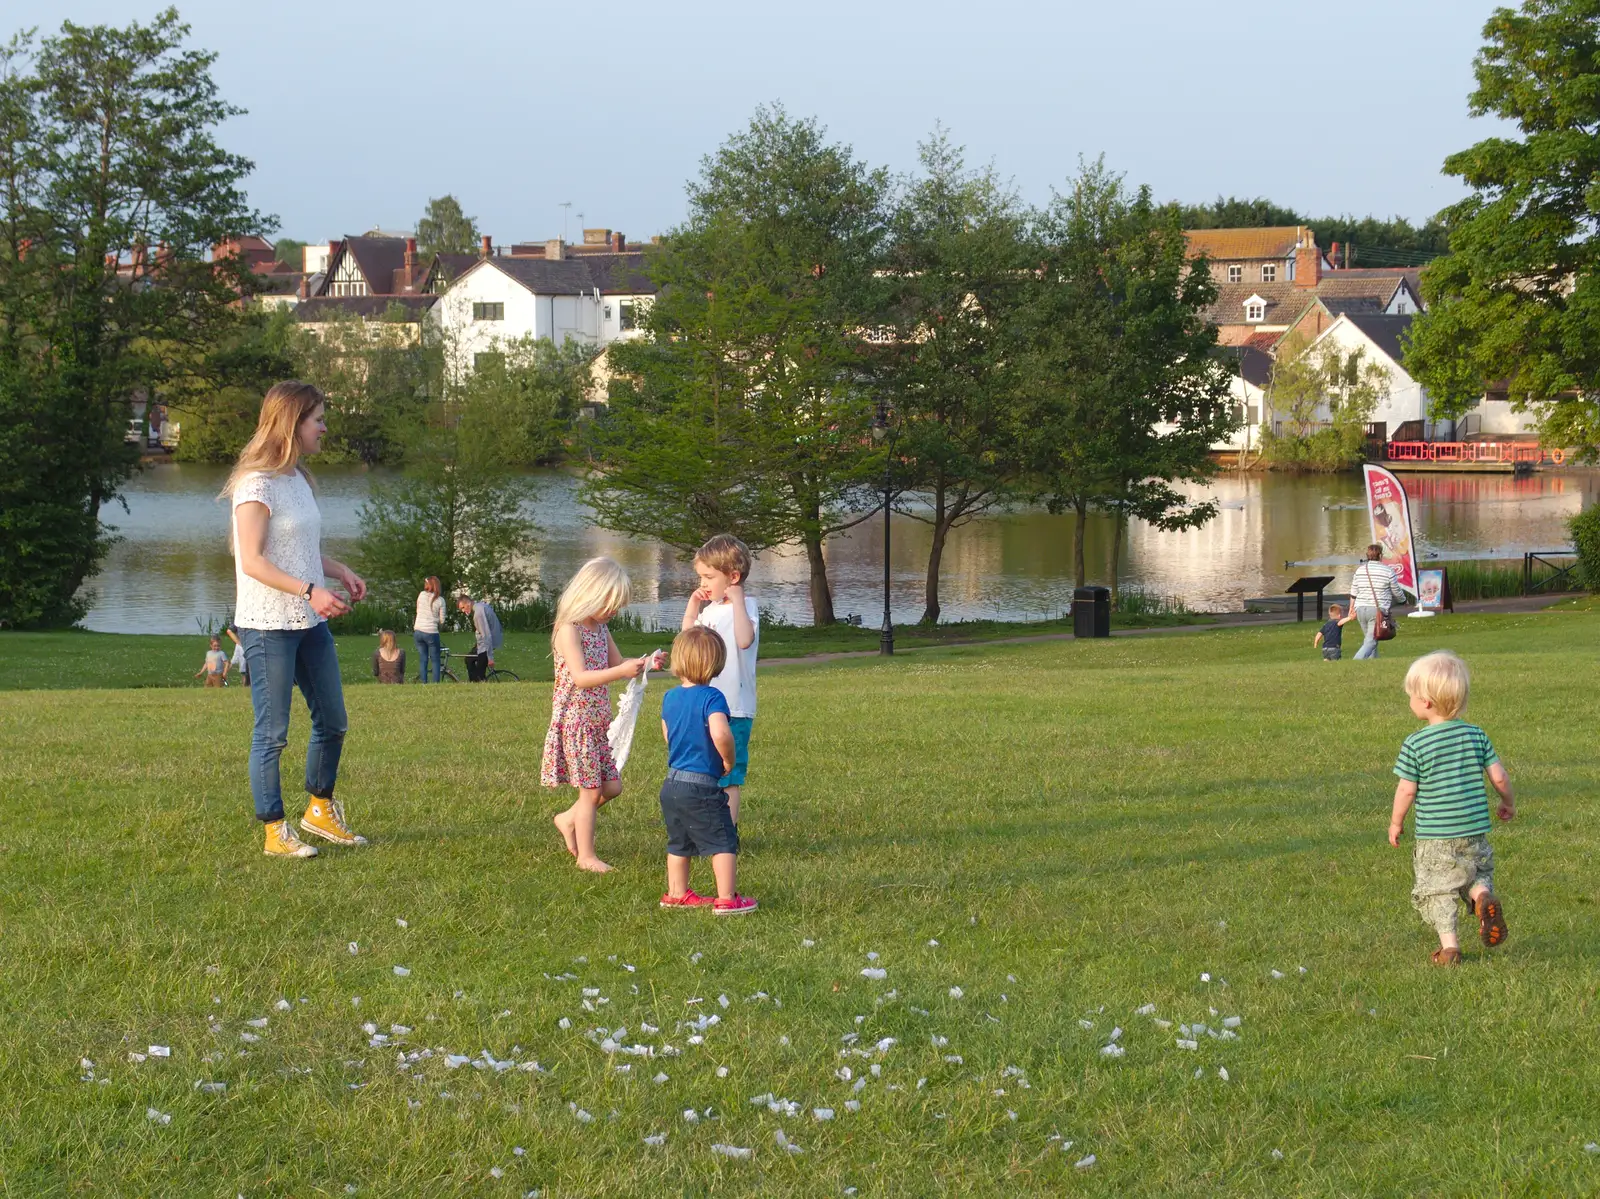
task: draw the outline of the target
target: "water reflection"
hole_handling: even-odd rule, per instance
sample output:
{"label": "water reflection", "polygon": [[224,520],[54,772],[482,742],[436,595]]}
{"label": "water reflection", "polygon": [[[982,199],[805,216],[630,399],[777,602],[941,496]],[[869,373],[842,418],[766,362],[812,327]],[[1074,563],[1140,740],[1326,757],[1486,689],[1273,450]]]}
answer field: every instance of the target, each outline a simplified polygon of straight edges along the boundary
{"label": "water reflection", "polygon": [[[1362,500],[1358,477],[1225,476],[1192,494],[1212,493],[1223,506],[1217,518],[1202,529],[1168,534],[1133,521],[1127,532],[1120,582],[1179,597],[1195,609],[1236,610],[1250,597],[1276,593],[1301,570],[1285,569],[1285,561],[1355,554],[1367,541],[1365,511],[1328,508]],[[223,618],[234,602],[232,562],[226,547],[227,507],[213,499],[227,474],[224,468],[164,465],[143,472],[126,488],[127,509],[109,504],[102,514],[121,536],[90,588],[96,594],[87,627],[116,632],[194,632],[198,621]],[[944,619],[1040,617],[1064,612],[1072,590],[1072,518],[1031,509],[984,519],[954,531],[945,550],[941,593]],[[1511,551],[1567,545],[1566,520],[1595,498],[1598,476],[1585,473],[1543,473],[1530,476],[1407,476],[1418,539],[1432,551]],[[675,625],[695,576],[668,547],[595,527],[577,499],[572,478],[546,471],[533,513],[545,534],[532,565],[547,586],[558,586],[588,557],[607,553],[630,570],[640,610],[669,626]],[[874,625],[881,614],[882,524],[875,519],[829,541],[826,551],[839,614],[860,613]],[[898,516],[893,525],[892,594],[896,622],[915,621],[923,611],[924,571],[932,534],[925,523]],[[335,556],[351,555],[369,475],[359,470],[330,468],[317,473],[326,547]],[[763,554],[751,585],[764,606],[799,624],[809,621],[808,576],[803,552],[793,550]],[[1092,517],[1086,540],[1091,576],[1105,582],[1114,532],[1109,519]]]}

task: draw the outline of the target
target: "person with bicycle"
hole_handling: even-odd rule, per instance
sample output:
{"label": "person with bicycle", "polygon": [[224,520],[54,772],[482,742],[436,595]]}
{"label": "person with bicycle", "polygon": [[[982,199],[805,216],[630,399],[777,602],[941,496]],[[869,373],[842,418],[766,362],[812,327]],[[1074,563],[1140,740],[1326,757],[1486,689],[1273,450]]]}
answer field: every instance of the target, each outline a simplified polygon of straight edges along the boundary
{"label": "person with bicycle", "polygon": [[473,621],[475,634],[474,652],[466,657],[469,682],[483,682],[494,665],[493,652],[503,644],[503,634],[499,620],[492,606],[487,600],[473,601],[469,594],[463,593],[457,599],[458,610],[464,615],[470,615]]}

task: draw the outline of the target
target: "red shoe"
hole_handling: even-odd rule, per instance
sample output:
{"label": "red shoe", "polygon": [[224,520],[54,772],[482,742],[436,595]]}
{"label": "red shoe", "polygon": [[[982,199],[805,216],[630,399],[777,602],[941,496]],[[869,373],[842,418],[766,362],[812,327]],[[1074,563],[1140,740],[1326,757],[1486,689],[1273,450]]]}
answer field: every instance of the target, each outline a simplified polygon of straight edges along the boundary
{"label": "red shoe", "polygon": [[675,908],[698,908],[712,905],[715,901],[710,897],[702,896],[696,893],[691,889],[687,889],[685,895],[679,898],[674,898],[666,894],[661,897],[659,906],[664,909]]}
{"label": "red shoe", "polygon": [[731,916],[748,914],[756,910],[758,906],[757,900],[736,894],[732,899],[724,900],[719,898],[713,901],[713,914],[717,916]]}

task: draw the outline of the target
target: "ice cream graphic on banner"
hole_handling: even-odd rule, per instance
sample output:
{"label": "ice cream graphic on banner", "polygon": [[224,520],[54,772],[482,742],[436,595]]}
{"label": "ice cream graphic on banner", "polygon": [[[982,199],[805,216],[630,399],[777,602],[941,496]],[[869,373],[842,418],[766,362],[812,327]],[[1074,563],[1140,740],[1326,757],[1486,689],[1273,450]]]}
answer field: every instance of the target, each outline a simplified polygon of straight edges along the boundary
{"label": "ice cream graphic on banner", "polygon": [[1383,547],[1381,561],[1392,569],[1401,586],[1415,598],[1418,594],[1418,572],[1407,495],[1400,481],[1389,470],[1367,463],[1363,469],[1373,542]]}

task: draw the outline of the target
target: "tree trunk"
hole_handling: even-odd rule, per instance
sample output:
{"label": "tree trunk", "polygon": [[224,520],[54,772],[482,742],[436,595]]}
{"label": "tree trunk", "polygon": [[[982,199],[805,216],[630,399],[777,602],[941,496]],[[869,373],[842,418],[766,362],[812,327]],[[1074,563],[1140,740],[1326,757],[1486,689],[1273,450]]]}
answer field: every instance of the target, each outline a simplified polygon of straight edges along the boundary
{"label": "tree trunk", "polygon": [[1119,508],[1115,513],[1115,525],[1112,551],[1110,587],[1111,591],[1111,602],[1114,610],[1119,598],[1119,564],[1125,526],[1125,513]]}
{"label": "tree trunk", "polygon": [[920,623],[927,626],[937,625],[941,612],[939,593],[940,573],[943,549],[950,529],[945,487],[941,479],[934,489],[934,518],[932,528],[932,542],[928,560],[925,587],[925,607]]}
{"label": "tree trunk", "polygon": [[820,627],[836,623],[823,548],[823,542],[820,534],[808,532],[804,536],[804,543],[810,571],[810,597],[813,614],[813,625]]}
{"label": "tree trunk", "polygon": [[1076,519],[1074,533],[1073,558],[1074,565],[1075,587],[1085,587],[1086,579],[1085,556],[1085,529],[1087,513],[1087,503],[1079,501],[1074,504]]}

